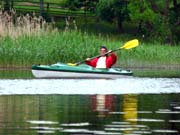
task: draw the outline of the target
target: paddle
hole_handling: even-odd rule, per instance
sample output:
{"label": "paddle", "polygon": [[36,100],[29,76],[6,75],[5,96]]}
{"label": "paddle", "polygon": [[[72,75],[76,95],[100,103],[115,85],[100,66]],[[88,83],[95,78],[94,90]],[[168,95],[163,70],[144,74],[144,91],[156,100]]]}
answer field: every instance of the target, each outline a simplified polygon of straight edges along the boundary
{"label": "paddle", "polygon": [[[103,55],[98,55],[91,58],[89,58],[89,60],[93,60],[92,59],[100,57],[108,54],[122,49],[126,49],[126,50],[137,47],[139,45],[139,41],[136,39],[132,39],[134,40],[131,40],[125,43],[122,47],[118,48],[106,53]],[[75,63],[66,63],[71,66],[76,66],[85,62],[87,60],[85,60]]]}

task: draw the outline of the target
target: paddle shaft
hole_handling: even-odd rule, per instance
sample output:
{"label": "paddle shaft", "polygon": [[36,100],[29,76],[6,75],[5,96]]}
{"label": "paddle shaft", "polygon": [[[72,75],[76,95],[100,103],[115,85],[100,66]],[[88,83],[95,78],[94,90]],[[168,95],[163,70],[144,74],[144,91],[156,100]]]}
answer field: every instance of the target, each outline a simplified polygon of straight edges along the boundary
{"label": "paddle shaft", "polygon": [[[89,60],[93,60],[92,59],[101,57],[108,54],[119,50],[123,48],[117,48],[119,49],[115,49],[109,52],[104,53],[106,54],[100,55],[99,55],[89,58]],[[82,60],[84,61],[77,62],[76,65],[79,65],[85,62],[87,60]]]}

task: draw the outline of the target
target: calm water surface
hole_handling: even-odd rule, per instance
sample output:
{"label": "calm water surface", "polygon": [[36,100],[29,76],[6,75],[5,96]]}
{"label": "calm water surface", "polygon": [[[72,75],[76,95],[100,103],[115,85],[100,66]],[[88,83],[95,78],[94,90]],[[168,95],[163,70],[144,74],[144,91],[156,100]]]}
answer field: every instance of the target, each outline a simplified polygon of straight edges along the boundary
{"label": "calm water surface", "polygon": [[6,135],[13,134],[25,134],[29,135],[50,134],[64,135],[79,134],[83,135],[90,134],[99,134],[103,135],[110,134],[126,134],[124,135],[132,134],[130,135],[151,134],[156,135],[165,134],[169,135],[170,134],[179,135],[180,131],[180,101],[179,94],[139,94],[107,95],[103,95],[97,94],[99,95],[14,95],[0,96],[0,125],[0,134]]}
{"label": "calm water surface", "polygon": [[23,79],[6,79],[10,77],[1,77],[0,82],[0,134],[5,135],[19,134],[26,135],[44,135],[48,134],[63,135],[107,135],[105,134],[114,135],[140,135],[144,134],[157,135],[180,135],[180,79],[174,78],[169,79],[167,78],[131,78],[111,80],[85,80],[81,79],[77,80],[69,79],[70,80],[62,79],[33,79],[29,78]]}

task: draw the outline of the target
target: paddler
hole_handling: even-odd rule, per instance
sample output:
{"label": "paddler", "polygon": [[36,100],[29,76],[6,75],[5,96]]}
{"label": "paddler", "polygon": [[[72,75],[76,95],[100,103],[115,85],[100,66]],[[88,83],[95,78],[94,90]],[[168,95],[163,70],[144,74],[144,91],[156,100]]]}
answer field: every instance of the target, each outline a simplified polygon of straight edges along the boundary
{"label": "paddler", "polygon": [[[100,49],[100,55],[102,56],[98,57],[97,57],[91,60],[92,59],[88,58],[86,60],[86,64],[87,64],[93,67],[98,68],[110,68],[116,63],[117,57],[115,53],[112,53],[112,50],[110,50],[108,51],[106,46],[101,46]],[[109,52],[108,53],[108,54],[105,53]]]}

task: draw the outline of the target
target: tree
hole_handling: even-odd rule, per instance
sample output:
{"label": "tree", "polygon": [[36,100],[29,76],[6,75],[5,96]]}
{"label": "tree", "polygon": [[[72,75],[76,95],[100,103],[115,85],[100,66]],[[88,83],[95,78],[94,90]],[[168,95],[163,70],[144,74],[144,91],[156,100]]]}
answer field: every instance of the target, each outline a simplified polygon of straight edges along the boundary
{"label": "tree", "polygon": [[115,19],[117,23],[117,28],[118,32],[122,32],[123,30],[123,28],[122,23],[127,20],[129,20],[129,11],[127,7],[128,3],[127,0],[100,0],[97,6],[97,13],[98,17],[99,17],[103,20],[111,22],[113,22]]}
{"label": "tree", "polygon": [[40,6],[40,16],[43,16],[44,10],[44,0],[40,0],[39,2]]}
{"label": "tree", "polygon": [[[130,15],[129,13],[132,22],[137,23],[138,25],[138,33],[147,34],[151,33],[151,32],[153,29],[154,24],[157,20],[159,18],[159,14],[156,12],[152,10],[150,3],[146,2],[148,1],[142,0],[136,1],[130,0],[129,5],[128,3],[128,8],[130,12]],[[155,4],[154,6],[153,4],[154,8],[158,10],[158,7],[157,9]]]}
{"label": "tree", "polygon": [[176,33],[178,33],[178,17],[179,19],[178,1],[176,0],[160,0],[156,1],[152,0],[138,0],[140,1],[129,0],[129,4],[128,7],[130,11],[130,17],[133,22],[137,22],[139,25],[139,31],[137,32],[145,34],[149,36],[158,38],[162,41],[166,43],[173,44],[173,43],[177,37],[178,37]]}
{"label": "tree", "polygon": [[14,0],[4,0],[4,11],[8,11],[9,13],[10,9],[12,9],[13,7]]}
{"label": "tree", "polygon": [[82,8],[86,11],[95,12],[97,3],[98,3],[98,0],[68,0],[67,2],[67,6],[72,10],[76,10]]}

